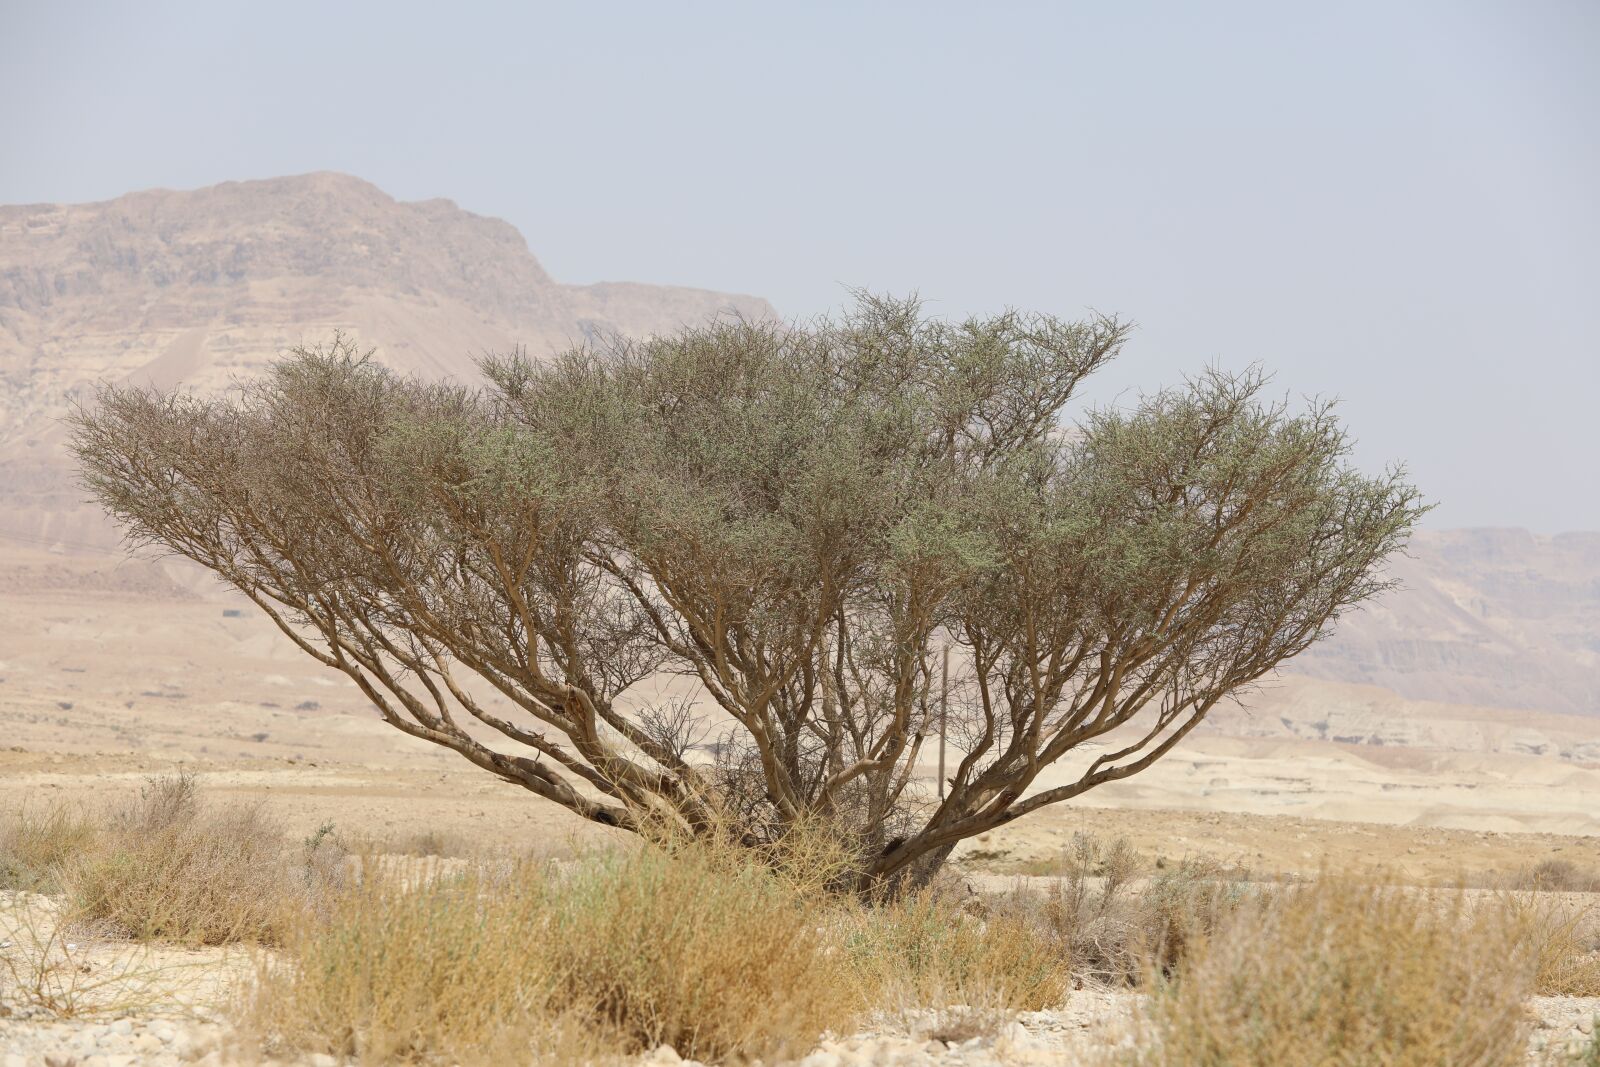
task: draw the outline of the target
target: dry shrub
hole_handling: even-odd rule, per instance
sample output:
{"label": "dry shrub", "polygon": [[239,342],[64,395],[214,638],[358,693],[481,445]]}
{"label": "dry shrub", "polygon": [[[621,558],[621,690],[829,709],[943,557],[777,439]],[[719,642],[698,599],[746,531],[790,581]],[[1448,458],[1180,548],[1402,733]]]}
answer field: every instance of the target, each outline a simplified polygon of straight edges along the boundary
{"label": "dry shrub", "polygon": [[692,856],[694,863],[719,865],[732,873],[755,867],[764,869],[800,901],[821,906],[829,906],[855,889],[864,870],[859,837],[840,821],[816,815],[803,816],[766,841],[752,843],[735,820],[714,824],[694,837],[684,833],[678,820],[644,815],[638,835],[651,846],[667,854]]}
{"label": "dry shrub", "polygon": [[997,1019],[1018,1010],[1041,1010],[1059,1004],[1070,985],[1070,961],[1063,945],[1043,926],[1031,901],[1019,895],[1002,898],[981,909],[965,907],[959,892],[937,883],[888,903],[866,906],[842,916],[846,927],[845,948],[866,1006],[888,1007],[911,1015],[926,1010],[962,1009],[955,1017],[940,1020],[939,1026],[956,1029],[971,1024],[964,1013]]}
{"label": "dry shrub", "polygon": [[365,864],[366,875],[334,895],[324,915],[302,915],[288,928],[282,957],[261,959],[257,982],[244,1007],[244,1024],[265,1046],[355,1058],[359,1063],[580,1061],[600,1054],[604,1041],[583,1039],[577,1020],[564,1021],[550,1009],[557,980],[551,967],[549,889],[543,871],[520,864],[496,875],[479,868],[451,877],[407,881]]}
{"label": "dry shrub", "polygon": [[1134,927],[1128,913],[1132,909],[1126,906],[1131,881],[1140,874],[1137,857],[1125,839],[1119,838],[1103,847],[1094,836],[1078,833],[1050,873],[1054,875],[1043,901],[1043,913],[1054,933],[1068,943],[1075,969],[1101,981],[1123,977],[1134,968],[1128,949]]}
{"label": "dry shrub", "polygon": [[1581,867],[1566,859],[1547,859],[1518,873],[1513,880],[1512,888],[1530,891],[1600,893],[1600,873]]}
{"label": "dry shrub", "polygon": [[1213,935],[1192,946],[1174,979],[1156,987],[1138,1048],[1119,1057],[1118,1062],[1149,1067],[1203,1064],[1287,1067],[1380,1063],[1397,1067],[1435,1067],[1440,1063],[1495,1067],[1523,1063],[1529,1023],[1522,1006],[1532,987],[1533,965],[1517,923],[1502,908],[1475,908],[1458,892],[1445,898],[1386,886],[1358,886],[1336,879],[1283,891],[1244,906]]}
{"label": "dry shrub", "polygon": [[1532,892],[1500,894],[1496,902],[1521,928],[1534,960],[1534,993],[1553,996],[1600,997],[1600,909],[1593,904],[1554,894]]}
{"label": "dry shrub", "polygon": [[1054,937],[1064,943],[1075,974],[1083,980],[1109,984],[1135,985],[1151,970],[1169,975],[1195,940],[1206,936],[1253,894],[1240,873],[1208,861],[1190,858],[1161,868],[1145,880],[1130,845],[1120,838],[1104,846],[1090,836],[1079,834],[1063,855],[1041,905],[1041,915]]}
{"label": "dry shrub", "polygon": [[1505,892],[1551,892],[1600,894],[1600,870],[1582,866],[1568,859],[1548,858],[1535,864],[1506,869],[1464,871],[1449,884]]}
{"label": "dry shrub", "polygon": [[1133,955],[1145,966],[1169,977],[1197,944],[1231,922],[1243,905],[1263,897],[1263,890],[1252,888],[1240,873],[1204,859],[1186,859],[1158,872],[1137,896]]}
{"label": "dry shrub", "polygon": [[857,1005],[841,960],[831,948],[825,921],[789,881],[766,866],[742,860],[734,849],[714,845],[674,849],[638,848],[592,857],[565,871],[553,895],[551,948],[562,983],[561,1002],[603,1020],[638,1049],[668,1043],[686,1057],[708,1059],[761,1057],[768,1060],[808,1049],[823,1030],[849,1022]]}
{"label": "dry shrub", "polygon": [[[804,817],[789,825],[784,834],[768,844],[754,849],[755,861],[766,867],[801,900],[815,903],[836,901],[841,894],[856,886],[863,871],[861,843],[857,835],[837,822],[817,816]],[[726,833],[718,851],[731,856],[741,856],[751,850],[740,847],[732,833]]]}
{"label": "dry shrub", "polygon": [[787,884],[763,866],[735,862],[723,849],[679,847],[670,852],[642,847],[586,857],[560,870],[524,862],[496,872],[480,866],[455,876],[404,880],[375,871],[342,894],[326,919],[308,918],[292,927],[283,964],[264,963],[246,1017],[267,1044],[383,1062],[571,1062],[671,1045],[684,1055],[704,1060],[773,1058],[804,1052],[826,1028],[843,1026],[853,1018],[857,1000],[838,954],[830,951],[826,928]]}
{"label": "dry shrub", "polygon": [[256,806],[210,807],[200,797],[193,775],[152,778],[135,802],[108,814],[92,846],[64,862],[58,874],[70,921],[100,924],[134,939],[160,939],[210,945],[239,941],[272,942],[278,935],[297,888],[280,831]]}
{"label": "dry shrub", "polygon": [[1124,838],[1105,844],[1080,833],[1057,861],[1053,878],[1041,894],[1021,886],[1002,898],[965,898],[937,886],[886,906],[861,912],[851,926],[848,944],[864,990],[878,990],[877,999],[912,1011],[961,1004],[1002,1021],[1011,1011],[1050,1008],[1059,1003],[1072,979],[1103,984],[1135,985],[1151,974],[1170,974],[1197,940],[1206,937],[1255,894],[1238,872],[1203,860],[1184,860],[1146,875]]}
{"label": "dry shrub", "polygon": [[49,892],[57,889],[57,875],[63,864],[90,848],[96,836],[96,821],[81,809],[58,803],[40,812],[24,807],[8,816],[0,825],[0,890],[16,890]]}
{"label": "dry shrub", "polygon": [[425,858],[466,858],[475,851],[459,834],[433,829],[426,829],[401,838],[390,849],[401,854]]}

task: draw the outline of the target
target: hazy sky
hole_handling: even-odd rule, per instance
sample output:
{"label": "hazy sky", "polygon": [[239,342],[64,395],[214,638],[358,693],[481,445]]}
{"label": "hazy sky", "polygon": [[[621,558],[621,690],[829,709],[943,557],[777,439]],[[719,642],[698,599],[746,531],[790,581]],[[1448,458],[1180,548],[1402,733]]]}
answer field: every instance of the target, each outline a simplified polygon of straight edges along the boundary
{"label": "hazy sky", "polygon": [[839,304],[846,284],[922,295],[947,315],[1013,305],[1073,315],[1088,307],[1119,312],[1142,325],[1124,358],[1090,393],[1106,403],[1206,366],[1264,364],[1284,391],[1341,396],[1365,466],[1403,459],[1438,507],[1432,525],[1525,525],[1544,532],[1600,526],[1600,3],[755,4],[651,4],[57,3],[0,1],[0,203],[96,200],[135,190],[332,169],[363,176],[404,200],[440,196],[517,224],[546,268],[566,282],[618,279],[686,284],[763,294],[787,315],[809,315]]}

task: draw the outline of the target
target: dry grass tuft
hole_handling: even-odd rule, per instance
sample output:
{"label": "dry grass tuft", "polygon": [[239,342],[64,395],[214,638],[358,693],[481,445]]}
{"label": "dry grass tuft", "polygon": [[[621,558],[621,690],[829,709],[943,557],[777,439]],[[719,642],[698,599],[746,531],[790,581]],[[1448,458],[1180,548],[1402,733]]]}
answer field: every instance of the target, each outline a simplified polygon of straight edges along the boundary
{"label": "dry grass tuft", "polygon": [[783,1057],[809,1050],[823,1030],[850,1022],[858,1003],[844,967],[813,915],[789,885],[762,866],[737,862],[718,850],[637,848],[584,858],[563,871],[524,862],[497,871],[480,866],[450,877],[404,880],[374,872],[339,896],[326,918],[308,917],[291,928],[282,963],[265,963],[245,1016],[265,1045],[355,1057],[361,1062],[576,1062],[671,1045],[686,1057],[710,1060]]}
{"label": "dry grass tuft", "polygon": [[700,836],[686,836],[676,822],[645,817],[640,837],[648,845],[670,855],[684,854],[692,857],[693,863],[719,865],[733,873],[752,867],[763,868],[799,900],[821,906],[834,903],[855,886],[862,868],[859,841],[847,830],[822,817],[801,818],[773,840],[753,845],[744,840],[739,825],[727,822]]}
{"label": "dry grass tuft", "polygon": [[425,858],[466,858],[472,856],[476,850],[462,837],[451,832],[428,829],[405,836],[394,842],[388,850],[400,854]]}
{"label": "dry grass tuft", "polygon": [[1547,859],[1520,872],[1514,877],[1512,888],[1522,890],[1550,892],[1600,893],[1600,872],[1580,867],[1569,860],[1559,859]]}
{"label": "dry grass tuft", "polygon": [[1220,928],[1232,924],[1238,911],[1252,901],[1259,902],[1266,892],[1249,884],[1238,871],[1201,859],[1186,859],[1156,873],[1138,896],[1134,923],[1133,954],[1144,968],[1153,968],[1163,976],[1170,976],[1199,942],[1213,936]]}
{"label": "dry grass tuft", "polygon": [[[1020,1010],[1041,1010],[1059,1004],[1070,985],[1071,969],[1066,947],[1040,921],[1035,903],[1020,895],[1004,898],[980,909],[965,907],[959,892],[936,884],[889,903],[864,907],[844,914],[846,952],[867,1007],[888,1006],[911,1016],[929,1008],[998,1019]],[[974,1025],[957,1017],[939,1024],[953,1027]]]}
{"label": "dry grass tuft", "polygon": [[286,912],[315,904],[315,897],[343,876],[344,851],[326,826],[298,850],[287,846],[281,829],[255,805],[218,806],[207,802],[192,773],[151,778],[134,801],[98,808],[58,805],[39,813],[25,808],[0,823],[0,888],[59,894],[65,905],[63,921],[69,925],[135,940],[162,940],[211,945],[240,941],[268,943],[277,937]]}
{"label": "dry grass tuft", "polygon": [[[888,903],[865,904],[845,893],[857,854],[828,828],[803,828],[763,849],[662,837],[562,864],[521,861],[496,865],[448,857],[444,842],[419,839],[422,857],[370,856],[353,865],[329,825],[295,845],[255,807],[210,806],[188,775],[152,780],[136,802],[91,817],[64,807],[19,814],[0,828],[0,884],[60,887],[59,929],[203,944],[243,941],[270,944],[240,1018],[268,1051],[321,1052],[366,1063],[610,1062],[665,1044],[702,1061],[778,1060],[806,1053],[825,1030],[845,1031],[866,1011],[895,1013],[913,1032],[949,1040],[994,1033],[1016,1012],[1058,1006],[1074,978],[1153,988],[1141,1046],[1116,1061],[1137,1067],[1189,1064],[1508,1064],[1521,1062],[1526,994],[1600,995],[1600,920],[1581,897],[1544,892],[1438,893],[1327,880],[1306,886],[1254,889],[1233,871],[1191,860],[1144,872],[1125,843],[1075,839],[1049,889],[981,899],[944,881]],[[37,938],[42,951],[10,961],[12,992],[67,1015],[112,995],[80,979],[72,949]]]}
{"label": "dry grass tuft", "polygon": [[637,1049],[669,1043],[687,1058],[760,1058],[769,1060],[806,1051],[824,1030],[850,1021],[858,1004],[840,956],[832,948],[825,922],[792,880],[719,846],[664,850],[641,848],[593,857],[570,868],[559,880],[551,906],[553,965],[561,981],[560,1002],[603,1021]]}
{"label": "dry grass tuft", "polygon": [[1187,859],[1159,869],[1146,878],[1131,848],[1121,838],[1105,846],[1087,835],[1076,835],[1055,869],[1055,879],[1045,891],[1040,913],[1053,936],[1063,942],[1078,979],[1104,984],[1136,985],[1152,970],[1169,975],[1193,942],[1208,935],[1254,893],[1239,871],[1201,860]]}
{"label": "dry grass tuft", "polygon": [[1134,986],[1152,974],[1170,974],[1194,944],[1209,935],[1255,895],[1237,872],[1199,861],[1184,861],[1146,875],[1126,841],[1105,845],[1080,834],[1063,855],[1051,884],[1042,893],[1022,887],[999,897],[965,896],[940,884],[889,904],[844,913],[845,945],[867,1008],[888,1009],[916,1034],[944,1039],[957,1034],[994,1033],[1018,1011],[1047,1009],[1059,1005],[1073,980]]}
{"label": "dry grass tuft", "polygon": [[70,922],[94,923],[139,940],[156,939],[210,945],[241,941],[272,942],[279,936],[286,917],[310,878],[310,866],[298,875],[285,852],[282,831],[255,806],[211,807],[202,800],[193,775],[153,778],[136,801],[107,815],[91,846],[64,860],[58,874]]}
{"label": "dry grass tuft", "polygon": [[24,807],[0,822],[0,890],[16,890],[36,892],[53,892],[58,888],[57,877],[63,864],[92,847],[97,831],[97,822],[81,809],[57,803],[40,812]]}
{"label": "dry grass tuft", "polygon": [[1534,961],[1534,992],[1541,995],[1557,996],[1600,997],[1600,907],[1559,894],[1532,892],[1500,894],[1495,903],[1519,925],[1530,947]]}
{"label": "dry grass tuft", "polygon": [[1532,986],[1534,968],[1519,924],[1501,908],[1472,908],[1461,894],[1433,895],[1391,887],[1360,886],[1332,879],[1280,892],[1242,907],[1217,933],[1197,943],[1172,980],[1157,986],[1138,1048],[1116,1061],[1146,1067],[1204,1064],[1289,1067],[1351,1063],[1381,1063],[1401,1067],[1434,1067],[1438,1064],[1510,1065],[1523,1063],[1529,1023],[1523,1006]]}
{"label": "dry grass tuft", "polygon": [[244,1027],[268,1047],[352,1057],[362,1064],[450,1062],[471,1063],[524,1062],[530,1059],[580,1062],[604,1051],[604,1039],[584,1040],[577,1025],[565,1025],[549,1010],[556,981],[549,959],[549,902],[544,871],[519,865],[494,876],[480,868],[450,877],[406,881],[366,864],[367,875],[333,896],[324,915],[303,915],[288,929],[281,957],[262,957],[256,985],[244,1006]]}

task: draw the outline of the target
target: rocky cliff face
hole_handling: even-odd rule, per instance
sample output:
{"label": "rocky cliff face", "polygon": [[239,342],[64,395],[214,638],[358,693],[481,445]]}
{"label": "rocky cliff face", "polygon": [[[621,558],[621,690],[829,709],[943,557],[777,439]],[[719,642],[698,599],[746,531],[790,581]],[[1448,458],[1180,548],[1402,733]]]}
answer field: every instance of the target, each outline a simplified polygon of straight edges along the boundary
{"label": "rocky cliff face", "polygon": [[209,391],[225,389],[235,376],[253,374],[288,346],[324,340],[339,329],[376,348],[382,362],[427,377],[472,378],[476,356],[517,346],[539,353],[612,331],[638,335],[663,331],[726,312],[764,318],[775,313],[763,299],[697,290],[622,283],[567,287],[551,280],[512,225],[463,211],[447,200],[400,203],[366,182],[334,173],[234,183],[189,192],[145,191],[100,204],[0,206],[0,533],[35,543],[110,544],[114,535],[73,489],[59,418],[98,381],[150,383]]}
{"label": "rocky cliff face", "polygon": [[1293,661],[1292,671],[1330,680],[1380,685],[1408,698],[1569,713],[1600,714],[1600,533],[1571,533],[1542,538],[1520,529],[1428,531],[1415,538],[1409,557],[1394,561],[1393,572],[1403,586],[1341,622],[1336,637]]}

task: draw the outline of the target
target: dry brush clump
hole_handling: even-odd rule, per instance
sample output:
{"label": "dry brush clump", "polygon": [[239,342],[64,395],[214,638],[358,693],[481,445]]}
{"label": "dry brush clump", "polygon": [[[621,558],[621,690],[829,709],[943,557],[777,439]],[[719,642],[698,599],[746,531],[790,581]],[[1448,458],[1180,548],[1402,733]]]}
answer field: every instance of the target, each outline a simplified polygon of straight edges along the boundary
{"label": "dry brush clump", "polygon": [[364,1062],[486,1062],[532,1055],[591,1059],[669,1044],[685,1056],[717,1061],[801,1055],[826,1031],[846,1032],[859,1021],[884,1012],[933,1036],[986,1033],[1018,1012],[1058,1005],[1072,980],[1068,944],[1054,934],[1037,899],[1009,895],[979,907],[964,889],[941,882],[886,902],[838,894],[833,883],[848,871],[850,851],[821,829],[756,849],[725,839],[648,834],[646,842],[559,863],[522,862],[498,868],[480,863],[434,878],[402,878],[374,864],[323,915],[296,924],[281,953],[265,962],[244,1018],[267,1047],[350,1055]]}
{"label": "dry brush clump", "polygon": [[1002,1019],[1018,1011],[1046,1009],[1059,1003],[1070,986],[1071,972],[1066,946],[1051,937],[1032,902],[1019,898],[1002,898],[988,905],[973,907],[962,888],[936,883],[890,902],[849,909],[837,918],[844,933],[844,951],[863,997],[862,1009],[887,1010],[909,1016],[924,1011],[946,1012],[953,1009],[979,1017]]}
{"label": "dry brush clump", "polygon": [[1498,906],[1475,906],[1463,893],[1437,894],[1396,886],[1363,886],[1332,878],[1280,890],[1241,907],[1217,932],[1196,944],[1171,978],[1157,982],[1135,1049],[1110,1061],[1138,1067],[1189,1067],[1209,1064],[1248,1067],[1325,1067],[1355,1063],[1418,1067],[1452,1064],[1505,1067],[1525,1062],[1529,1024],[1524,1002],[1533,989],[1531,946],[1517,918]]}
{"label": "dry brush clump", "polygon": [[534,1056],[561,1060],[633,1053],[667,1043],[686,1056],[710,1060],[766,1058],[805,1052],[825,1029],[845,1026],[859,1009],[859,995],[814,906],[768,868],[701,847],[668,851],[646,846],[593,855],[562,866],[521,862],[497,869],[478,865],[463,873],[407,885],[395,878],[365,877],[340,896],[326,918],[309,917],[294,927],[281,956],[265,963],[246,1011],[247,1024],[267,1045],[356,1057],[361,1062],[502,1062]]}
{"label": "dry brush clump", "polygon": [[1566,893],[1534,891],[1502,893],[1495,896],[1493,906],[1503,911],[1518,924],[1531,951],[1534,962],[1534,992],[1551,996],[1600,997],[1600,906],[1582,897]]}
{"label": "dry brush clump", "polygon": [[204,795],[194,774],[178,773],[149,779],[135,799],[98,806],[55,806],[41,813],[25,808],[0,822],[0,885],[59,896],[62,924],[106,936],[210,945],[238,942],[270,942],[278,937],[288,914],[306,907],[342,877],[342,850],[324,833],[296,848],[257,804],[219,804]]}
{"label": "dry brush clump", "polygon": [[1262,891],[1248,881],[1247,872],[1193,856],[1147,868],[1124,838],[1105,843],[1088,834],[1077,834],[1057,859],[1036,869],[1049,879],[1042,888],[1017,895],[1036,910],[1046,932],[1070,961],[1076,980],[1103,985],[1137,986],[1153,973],[1170,974],[1195,942],[1209,935],[1236,909]]}
{"label": "dry brush clump", "polygon": [[284,853],[282,832],[256,808],[208,805],[190,774],[151,778],[136,799],[102,804],[58,804],[42,810],[26,806],[0,819],[0,876],[0,946],[0,1008],[65,1018],[173,1010],[178,1000],[203,984],[207,958],[174,958],[158,942],[181,942],[191,945],[270,941],[280,933],[286,914],[305,905],[327,881],[332,868],[319,858]]}
{"label": "dry brush clump", "polygon": [[859,1005],[818,908],[761,863],[730,863],[724,850],[686,848],[673,853],[644,848],[617,852],[574,865],[558,879],[552,910],[555,953],[564,1004],[592,1013],[643,1047],[670,1043],[682,1053],[704,1058],[771,1057],[806,1051],[824,1028],[843,1026]]}
{"label": "dry brush clump", "polygon": [[279,955],[265,959],[244,1019],[266,1046],[357,1057],[361,1062],[486,1062],[558,1048],[567,1056],[624,1055],[667,1043],[686,1056],[716,1061],[800,1055],[826,1031],[843,1032],[877,1010],[929,1014],[937,1027],[991,1027],[1016,1012],[1059,1004],[1071,978],[1066,954],[1033,905],[1002,900],[981,915],[943,884],[876,904],[837,893],[830,885],[849,864],[832,835],[818,831],[786,844],[755,849],[717,838],[659,838],[562,863],[477,864],[438,877],[406,878],[373,864],[321,916],[309,915],[294,926]]}
{"label": "dry brush clump", "polygon": [[1179,966],[1198,942],[1209,937],[1232,920],[1238,909],[1268,891],[1245,880],[1241,872],[1204,859],[1186,858],[1168,868],[1158,869],[1139,894],[1133,924],[1132,955],[1142,966],[1168,976]]}
{"label": "dry brush clump", "polygon": [[896,1013],[899,1022],[934,1037],[993,1032],[1017,1012],[1057,1007],[1073,984],[1140,986],[1153,975],[1171,974],[1190,950],[1257,894],[1238,871],[1193,859],[1145,871],[1124,839],[1105,845],[1086,835],[1077,835],[1045,887],[1020,882],[1008,892],[981,896],[944,880],[885,903],[843,910],[847,949],[869,1009]]}
{"label": "dry brush clump", "polygon": [[194,775],[181,774],[150,780],[136,801],[110,814],[97,833],[93,846],[64,861],[58,875],[70,921],[99,922],[133,939],[154,939],[209,945],[243,941],[269,942],[278,938],[295,901],[296,879],[310,881],[314,867],[297,870],[286,850],[282,829],[254,805],[216,805],[200,795]]}
{"label": "dry brush clump", "polygon": [[51,892],[58,890],[57,877],[64,863],[86,851],[94,841],[99,827],[98,822],[83,809],[63,803],[56,803],[42,809],[26,806],[0,819],[0,890]]}
{"label": "dry brush clump", "polygon": [[[7,957],[11,997],[69,1015],[155,985],[82,979],[75,954],[83,933],[206,944],[242,940],[266,944],[239,1019],[267,1051],[325,1052],[369,1063],[605,1062],[665,1043],[701,1060],[736,1061],[803,1054],[823,1035],[884,1014],[926,1036],[961,1037],[993,1032],[1016,1012],[1056,1007],[1074,981],[1142,986],[1152,993],[1140,1047],[1120,1061],[1145,1067],[1181,1064],[1512,1063],[1525,1027],[1520,1008],[1527,994],[1600,995],[1600,937],[1595,912],[1574,894],[1446,892],[1327,879],[1299,886],[1254,886],[1234,871],[1192,860],[1143,869],[1125,843],[1076,838],[1051,883],[981,897],[947,879],[882,900],[837,892],[850,873],[853,847],[830,828],[799,826],[789,837],[753,847],[731,835],[676,835],[667,821],[632,844],[558,863],[373,856],[345,865],[328,827],[295,844],[257,808],[214,806],[181,775],[152,781],[136,801],[96,812],[22,812],[5,826],[8,869],[30,884],[60,886],[38,958]],[[70,831],[52,845],[41,830],[52,825]]]}
{"label": "dry brush clump", "polygon": [[1538,862],[1509,869],[1495,869],[1464,872],[1446,884],[1458,884],[1475,888],[1517,893],[1569,893],[1600,894],[1600,872],[1567,859],[1547,858]]}
{"label": "dry brush clump", "polygon": [[578,1026],[563,1027],[550,1009],[555,978],[548,965],[548,903],[543,871],[515,866],[496,878],[481,870],[409,884],[374,867],[333,897],[322,913],[301,915],[287,930],[280,953],[261,957],[256,982],[240,1006],[242,1028],[267,1048],[326,1053],[368,1064],[403,1062],[508,1062],[541,1051],[589,1052],[604,1049],[604,1040],[583,1044]]}
{"label": "dry brush clump", "polygon": [[1516,874],[1511,888],[1522,890],[1544,892],[1564,892],[1600,894],[1600,872],[1580,866],[1569,860],[1559,859],[1546,859]]}

